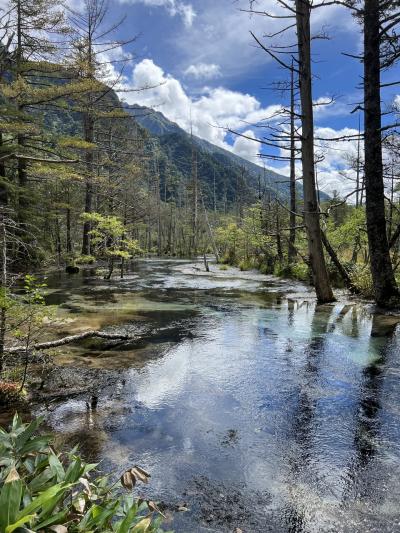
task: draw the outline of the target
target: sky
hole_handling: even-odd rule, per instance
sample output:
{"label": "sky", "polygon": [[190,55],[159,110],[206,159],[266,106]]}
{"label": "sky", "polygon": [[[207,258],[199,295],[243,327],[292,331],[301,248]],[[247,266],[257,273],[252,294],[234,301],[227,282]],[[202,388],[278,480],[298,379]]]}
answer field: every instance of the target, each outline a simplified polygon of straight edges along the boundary
{"label": "sky", "polygon": [[[260,165],[264,165],[288,175],[288,164],[258,157],[272,152],[260,143],[266,133],[259,123],[273,116],[287,101],[288,95],[274,92],[269,85],[274,82],[288,79],[288,73],[256,45],[250,31],[266,44],[293,45],[296,37],[292,29],[271,39],[265,37],[294,22],[289,19],[275,19],[247,13],[248,0],[109,0],[108,25],[122,16],[127,16],[115,35],[119,40],[138,36],[134,42],[112,52],[112,59],[127,57],[132,59],[125,64],[122,84],[126,91],[120,94],[129,104],[139,104],[153,107],[188,131],[192,128],[193,133]],[[333,104],[315,106],[316,138],[327,138],[358,133],[359,113],[350,113],[361,100],[360,86],[362,67],[359,61],[348,57],[345,53],[357,54],[361,50],[362,36],[359,25],[348,11],[338,5],[316,9],[312,18],[312,31],[314,35],[321,34],[328,38],[313,41],[314,101],[322,103],[334,98]],[[318,165],[318,178],[320,187],[328,192],[336,190],[343,194],[352,189],[352,183],[342,176],[355,177],[349,169],[349,155],[357,153],[357,141],[345,143],[318,142],[317,152],[325,157]],[[274,0],[259,0],[254,3],[254,9],[280,15],[281,13]],[[391,87],[384,94],[385,105],[390,105],[396,97],[396,88]],[[250,140],[228,134],[227,128],[244,133]],[[394,69],[385,76],[385,81],[392,81],[397,77]],[[128,92],[131,88],[138,89],[150,86],[147,90]],[[79,0],[69,0],[79,7]],[[113,69],[117,70],[119,63],[113,63]]]}

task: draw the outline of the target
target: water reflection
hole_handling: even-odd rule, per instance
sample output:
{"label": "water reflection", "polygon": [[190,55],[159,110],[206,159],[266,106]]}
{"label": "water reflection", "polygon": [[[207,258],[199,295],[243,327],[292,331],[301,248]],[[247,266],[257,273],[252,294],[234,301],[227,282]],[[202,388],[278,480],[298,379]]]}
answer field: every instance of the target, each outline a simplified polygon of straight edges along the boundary
{"label": "water reflection", "polygon": [[326,334],[329,328],[329,323],[334,310],[333,306],[319,306],[314,308],[310,329],[310,339],[305,348],[305,364],[300,376],[297,397],[297,405],[293,413],[293,424],[291,436],[292,445],[289,449],[288,466],[289,477],[286,484],[288,488],[288,499],[287,506],[283,511],[284,520],[287,526],[287,531],[291,533],[301,533],[306,530],[308,519],[308,510],[304,492],[308,490],[315,490],[318,479],[313,449],[316,426],[314,418],[319,398],[315,395],[315,391],[318,387],[320,376],[320,370],[323,363],[326,340]]}
{"label": "water reflection", "polygon": [[87,455],[121,470],[131,462],[140,464],[152,473],[152,484],[145,489],[152,498],[175,504],[187,500],[191,512],[176,515],[173,527],[177,533],[212,531],[221,533],[238,527],[247,533],[282,532],[299,533],[396,531],[400,514],[393,502],[400,493],[400,435],[399,338],[396,318],[370,314],[367,307],[353,302],[316,307],[307,289],[298,285],[291,286],[256,273],[222,272],[215,268],[209,275],[188,262],[145,261],[127,281],[114,280],[107,286],[102,279],[82,278],[80,282],[58,279],[53,288],[65,304],[63,317],[71,318],[70,305],[78,316],[64,326],[73,330],[93,322],[125,328],[152,325],[149,346],[116,347],[112,350],[75,346],[71,362],[119,373],[115,386],[100,391],[95,409],[87,397],[55,405],[47,419],[54,428],[72,442],[81,442]]}
{"label": "water reflection", "polygon": [[348,468],[347,482],[343,494],[342,502],[348,506],[350,502],[374,499],[376,495],[376,491],[379,472],[368,473],[368,467],[378,453],[381,441],[385,436],[380,434],[382,430],[381,423],[382,397],[385,378],[385,370],[390,361],[392,350],[390,341],[394,337],[397,327],[397,322],[390,317],[376,315],[372,317],[371,332],[371,338],[385,338],[385,342],[378,351],[375,358],[363,369],[359,389],[359,401],[356,408],[354,426],[354,452]]}

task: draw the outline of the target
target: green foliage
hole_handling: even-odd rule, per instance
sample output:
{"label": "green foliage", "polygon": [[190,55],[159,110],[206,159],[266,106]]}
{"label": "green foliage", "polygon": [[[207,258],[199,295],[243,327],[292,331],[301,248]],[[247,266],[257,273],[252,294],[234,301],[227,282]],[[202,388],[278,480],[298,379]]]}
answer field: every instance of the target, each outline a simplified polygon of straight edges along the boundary
{"label": "green foliage", "polygon": [[261,206],[257,204],[245,210],[247,211],[240,224],[231,220],[231,218],[227,218],[224,224],[220,225],[215,232],[216,243],[222,254],[222,261],[231,264],[237,264],[242,266],[243,271],[256,266],[261,262],[255,257],[268,253],[272,244],[272,239],[265,232],[262,227],[262,219]]}
{"label": "green foliage", "polygon": [[342,224],[335,225],[333,220],[330,220],[328,224],[328,237],[331,244],[336,250],[343,253],[348,252],[352,252],[355,247],[359,248],[367,246],[367,234],[364,230],[366,224],[365,215],[365,209],[361,207],[359,208],[353,208],[344,219]]}
{"label": "green foliage", "polygon": [[45,306],[44,291],[46,284],[39,282],[34,275],[27,274],[24,278],[23,294],[18,296],[14,296],[14,302],[8,315],[8,319],[12,335],[22,341],[27,350],[41,332],[43,327],[47,322],[51,315],[51,309]]}
{"label": "green foliage", "polygon": [[122,486],[112,482],[108,476],[93,475],[96,465],[85,463],[75,450],[63,453],[56,452],[51,445],[52,436],[37,434],[41,421],[37,419],[25,425],[19,417],[15,415],[10,431],[0,430],[0,533],[30,532],[109,533],[161,533],[160,527],[162,518],[157,506],[152,502],[142,502],[126,492],[122,492],[128,473],[132,488],[137,481],[147,481],[148,474],[136,467],[126,472],[121,479]]}
{"label": "green foliage", "polygon": [[308,282],[310,277],[309,273],[309,269],[307,265],[303,262],[298,261],[298,262],[291,264],[281,264],[283,265],[277,264],[275,267],[274,274],[281,277],[285,277],[300,280],[298,281]]}
{"label": "green foliage", "polygon": [[253,269],[258,267],[258,260],[257,262],[256,258],[250,258],[248,259],[244,259],[240,261],[238,266],[241,271],[245,271]]}
{"label": "green foliage", "polygon": [[78,255],[75,260],[74,262],[78,265],[92,264],[94,263],[96,259],[94,256],[90,255]]}
{"label": "green foliage", "polygon": [[366,265],[362,266],[354,265],[350,273],[351,280],[355,287],[357,288],[361,295],[367,298],[373,298],[374,296],[372,277],[370,270]]}
{"label": "green foliage", "polygon": [[94,212],[92,213],[84,213],[81,218],[85,221],[91,222],[92,226],[92,230],[90,231],[92,244],[95,248],[96,254],[99,258],[121,258],[128,259],[134,255],[142,253],[137,240],[129,239],[126,236],[127,229],[121,220],[116,216],[107,216]]}

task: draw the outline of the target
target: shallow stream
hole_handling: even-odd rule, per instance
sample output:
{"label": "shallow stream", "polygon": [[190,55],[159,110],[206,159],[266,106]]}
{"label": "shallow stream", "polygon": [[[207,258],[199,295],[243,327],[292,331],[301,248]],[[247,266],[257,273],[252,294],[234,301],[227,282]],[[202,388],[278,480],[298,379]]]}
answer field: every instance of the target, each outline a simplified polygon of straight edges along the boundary
{"label": "shallow stream", "polygon": [[61,304],[60,316],[64,322],[57,332],[60,336],[90,329],[141,331],[152,328],[143,341],[133,344],[92,341],[58,349],[58,360],[64,364],[112,372],[114,385],[100,389],[96,409],[84,395],[38,408],[37,412],[45,415],[50,426],[67,441],[78,443],[90,460],[103,461],[104,468],[120,472],[136,463],[151,473],[151,483],[137,491],[165,504],[166,510],[189,509],[185,512],[173,512],[169,527],[178,533],[227,532],[240,528],[244,533],[400,532],[400,326],[395,318],[371,313],[369,306],[343,299],[336,304],[316,307],[311,290],[299,284],[234,269],[223,271],[213,265],[208,275],[201,263],[161,260],[142,260],[124,280],[115,278],[109,282],[88,272],[74,276],[59,274],[49,277],[48,303]]}

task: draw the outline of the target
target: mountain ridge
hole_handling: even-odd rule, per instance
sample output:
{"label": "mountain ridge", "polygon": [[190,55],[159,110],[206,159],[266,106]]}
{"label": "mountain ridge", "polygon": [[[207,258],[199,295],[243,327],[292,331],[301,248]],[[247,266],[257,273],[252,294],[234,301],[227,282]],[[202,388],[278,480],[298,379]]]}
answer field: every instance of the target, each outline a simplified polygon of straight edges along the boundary
{"label": "mountain ridge", "polygon": [[[232,178],[237,178],[237,173],[241,174],[254,194],[261,192],[267,192],[273,196],[275,195],[287,200],[290,186],[288,177],[269,169],[264,168],[229,151],[195,135],[192,136],[177,124],[166,117],[159,111],[144,106],[136,105],[133,109],[129,109],[135,120],[151,134],[159,139],[161,146],[167,148],[179,142],[189,144],[186,148],[192,150],[192,141],[197,151],[209,154],[211,159],[229,167],[233,174]],[[207,175],[207,169],[200,175],[209,185],[214,179],[214,171],[212,176]],[[302,185],[296,184],[298,198],[302,198]],[[322,200],[329,199],[329,195],[321,191],[320,195]],[[232,184],[229,185],[231,196],[235,196],[235,191],[232,191]],[[179,168],[185,172],[191,169],[185,168]]]}

